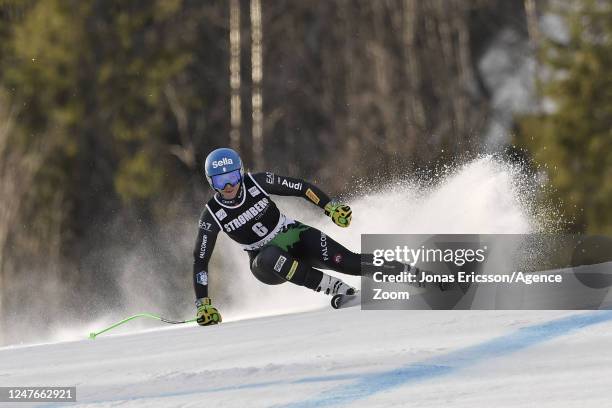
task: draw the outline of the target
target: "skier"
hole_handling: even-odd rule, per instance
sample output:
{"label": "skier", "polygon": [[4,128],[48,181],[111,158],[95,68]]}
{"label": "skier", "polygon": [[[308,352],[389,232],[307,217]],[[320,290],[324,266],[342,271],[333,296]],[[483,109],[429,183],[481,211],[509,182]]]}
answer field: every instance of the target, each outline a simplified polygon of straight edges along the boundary
{"label": "skier", "polygon": [[[245,173],[242,161],[234,150],[227,148],[214,149],[205,160],[205,175],[215,194],[207,203],[200,217],[198,234],[194,254],[193,277],[196,297],[197,321],[202,326],[220,323],[222,319],[218,310],[213,306],[208,293],[208,266],[219,231],[223,231],[233,240],[240,244],[249,256],[251,270],[257,279],[266,284],[274,285],[289,282],[331,295],[341,294],[350,295],[355,294],[355,289],[339,279],[324,273],[319,268],[332,270],[355,276],[361,276],[362,260],[371,266],[371,256],[353,253],[321,231],[291,218],[280,212],[269,194],[301,197],[320,207],[335,224],[345,228],[351,224],[352,212],[348,205],[334,202],[317,187],[303,180],[279,175],[270,172],[254,173]],[[385,266],[391,270],[401,272],[411,267],[394,261]]]}

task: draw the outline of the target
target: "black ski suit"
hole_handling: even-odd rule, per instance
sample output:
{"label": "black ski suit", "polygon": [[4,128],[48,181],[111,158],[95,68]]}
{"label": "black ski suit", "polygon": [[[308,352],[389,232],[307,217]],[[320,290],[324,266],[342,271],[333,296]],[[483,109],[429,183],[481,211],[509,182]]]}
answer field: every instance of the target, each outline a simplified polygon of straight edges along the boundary
{"label": "black ski suit", "polygon": [[[361,275],[362,262],[366,265],[371,265],[372,255],[360,255],[349,250],[319,230],[292,219],[281,213],[268,194],[302,197],[323,209],[330,201],[329,197],[319,189],[304,180],[268,173],[246,173],[236,199],[224,201],[218,192],[207,204],[201,215],[199,222],[199,231],[194,252],[193,278],[196,298],[208,297],[208,265],[219,231],[223,230],[248,253],[250,261],[250,269],[257,279],[264,283],[273,285],[283,283],[287,281],[316,290],[323,276],[322,272],[315,268],[328,269],[356,276]],[[396,262],[386,266],[390,271],[402,271],[404,265]]]}

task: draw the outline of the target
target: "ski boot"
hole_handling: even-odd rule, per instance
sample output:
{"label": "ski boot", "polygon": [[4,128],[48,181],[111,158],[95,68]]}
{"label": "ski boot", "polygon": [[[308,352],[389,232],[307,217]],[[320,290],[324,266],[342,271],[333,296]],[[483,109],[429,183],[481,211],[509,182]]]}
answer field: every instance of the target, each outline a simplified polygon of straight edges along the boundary
{"label": "ski boot", "polygon": [[323,292],[327,295],[335,296],[336,295],[353,295],[356,293],[356,289],[345,283],[341,280],[332,276],[323,273],[323,277],[317,288],[314,290],[317,292]]}

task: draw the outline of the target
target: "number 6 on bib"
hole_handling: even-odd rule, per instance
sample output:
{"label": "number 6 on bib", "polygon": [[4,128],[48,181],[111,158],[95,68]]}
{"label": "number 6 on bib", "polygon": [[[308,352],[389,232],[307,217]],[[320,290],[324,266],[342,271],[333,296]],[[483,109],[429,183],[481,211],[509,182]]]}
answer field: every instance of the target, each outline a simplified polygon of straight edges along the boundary
{"label": "number 6 on bib", "polygon": [[264,237],[268,233],[268,229],[260,222],[256,222],[252,227],[252,230],[260,237]]}

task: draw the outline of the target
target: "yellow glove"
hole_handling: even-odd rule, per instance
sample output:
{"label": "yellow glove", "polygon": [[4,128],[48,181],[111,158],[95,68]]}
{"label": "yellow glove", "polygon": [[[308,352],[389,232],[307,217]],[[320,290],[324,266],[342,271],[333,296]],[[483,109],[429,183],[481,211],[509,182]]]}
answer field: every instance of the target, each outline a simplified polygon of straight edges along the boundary
{"label": "yellow glove", "polygon": [[201,298],[196,301],[197,311],[197,322],[200,326],[204,326],[216,324],[221,323],[222,319],[220,314],[216,308],[211,305],[211,299],[207,297],[205,298]]}
{"label": "yellow glove", "polygon": [[332,204],[331,202],[326,205],[324,209],[326,215],[330,216],[334,223],[341,227],[348,227],[350,224],[352,216],[352,212],[351,208],[347,205],[341,204]]}

